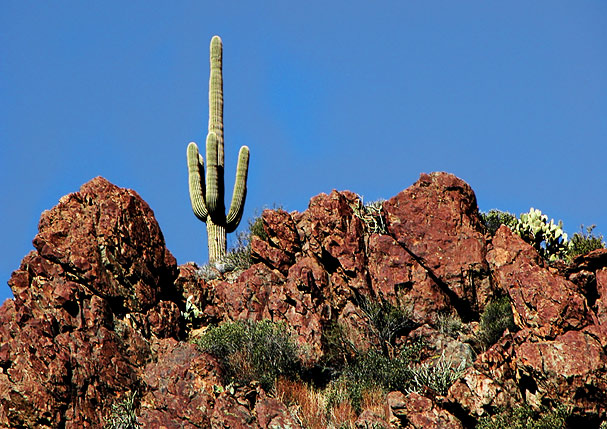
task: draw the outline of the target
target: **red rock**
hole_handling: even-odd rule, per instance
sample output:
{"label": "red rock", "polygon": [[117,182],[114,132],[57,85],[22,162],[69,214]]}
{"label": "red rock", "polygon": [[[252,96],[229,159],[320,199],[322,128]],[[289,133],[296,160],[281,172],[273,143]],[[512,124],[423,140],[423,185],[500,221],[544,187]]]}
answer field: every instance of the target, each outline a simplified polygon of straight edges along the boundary
{"label": "red rock", "polygon": [[492,241],[492,248],[488,253],[487,258],[498,286],[511,297],[515,323],[521,328],[530,328],[539,338],[552,339],[569,329],[580,329],[593,322],[585,298],[574,284],[544,268],[542,258],[533,247],[511,232],[509,228],[501,226]]}
{"label": "red rock", "polygon": [[423,173],[415,184],[384,203],[389,233],[401,245],[423,266],[455,307],[460,307],[459,312],[478,311],[483,307],[491,293],[491,289],[485,257],[485,241],[475,196],[470,186],[460,179],[447,173],[433,173],[429,175]]}
{"label": "red rock", "polygon": [[527,401],[533,404],[538,404],[547,397],[562,403],[573,405],[579,413],[594,415],[605,413],[604,405],[607,401],[607,382],[605,377],[607,373],[607,360],[600,343],[590,332],[580,331],[569,331],[551,341],[525,342],[518,347],[516,352],[519,377],[526,377],[533,381],[525,392]]}
{"label": "red rock", "polygon": [[193,428],[210,427],[211,415],[215,406],[215,394],[213,387],[222,385],[219,365],[215,359],[207,354],[201,352],[192,344],[167,339],[158,343],[156,353],[157,359],[147,364],[141,378],[146,385],[147,391],[141,400],[140,416],[138,420],[144,427],[183,428]]}
{"label": "red rock", "polygon": [[295,257],[301,250],[298,232],[291,215],[283,210],[279,209],[277,210],[265,210],[262,215],[262,221],[266,232],[268,236],[266,240],[261,240],[258,236],[253,236],[251,243],[253,259],[263,261],[270,266],[279,269],[285,276],[290,266],[294,263]]}
{"label": "red rock", "polygon": [[409,427],[419,429],[462,429],[463,427],[460,421],[448,412],[435,405],[432,400],[412,391],[406,397],[405,406],[405,410],[406,419],[409,423]]}
{"label": "red rock", "polygon": [[217,397],[213,411],[211,415],[211,428],[220,428],[241,429],[258,428],[255,417],[247,406],[239,403],[235,397],[228,392],[223,392]]}
{"label": "red rock", "polygon": [[505,335],[500,341],[485,352],[479,355],[473,366],[469,367],[460,379],[451,386],[448,392],[447,401],[462,409],[469,415],[475,418],[485,416],[488,410],[511,409],[522,401],[519,385],[516,379],[516,368],[514,360],[514,342],[511,335]]}
{"label": "red rock", "polygon": [[[387,234],[371,233],[352,208],[359,204],[356,194],[336,191],[314,197],[305,212],[264,211],[262,218],[267,237],[252,239],[253,267],[238,273],[221,273],[213,280],[192,262],[177,268],[149,207],[132,191],[118,188],[101,178],[94,179],[42,216],[34,250],[27,256],[9,281],[15,297],[0,308],[0,427],[101,427],[112,405],[130,392],[138,391],[137,417],[147,427],[300,427],[283,403],[255,385],[225,387],[218,361],[181,339],[214,324],[231,320],[270,320],[284,322],[304,347],[307,365],[324,364],[328,330],[340,325],[345,340],[361,351],[381,345],[362,302],[386,302],[408,311],[418,325],[398,333],[397,346],[421,336],[429,341],[424,355],[446,354],[458,361],[471,361],[469,342],[475,344],[473,334],[452,337],[438,331],[437,314],[456,314],[475,327],[481,311],[494,295],[509,295],[519,331],[504,334],[498,343],[481,353],[443,399],[392,391],[387,397],[386,416],[373,409],[358,416],[357,426],[404,423],[410,428],[461,427],[496,409],[518,407],[524,400],[534,406],[540,403],[566,404],[583,425],[606,418],[607,384],[607,251],[599,250],[576,258],[573,264],[546,264],[534,249],[502,226],[489,245],[478,215],[474,193],[462,180],[445,173],[423,174],[414,185],[384,203]],[[181,315],[188,297],[201,312],[195,321],[185,321]]]}
{"label": "red rock", "polygon": [[377,413],[371,410],[363,410],[357,419],[354,425],[357,429],[377,428],[388,427],[388,424],[381,413]]}
{"label": "red rock", "polygon": [[267,397],[263,392],[255,404],[255,413],[257,417],[258,424],[261,429],[285,428],[300,429],[304,428],[292,418],[286,406],[281,402],[274,398]]}
{"label": "red rock", "polygon": [[[149,343],[152,335],[177,336],[179,311],[174,302],[158,301],[161,296],[170,296],[174,293],[170,288],[176,275],[176,261],[165,247],[161,232],[150,208],[134,191],[121,189],[99,177],[82,186],[79,192],[63,197],[56,207],[43,213],[34,243],[37,250],[27,255],[9,282],[15,296],[14,301],[10,300],[0,309],[0,357],[3,369],[0,375],[0,426],[15,427],[60,427],[71,428],[100,427],[105,416],[100,410],[109,410],[117,392],[131,391],[137,383],[138,373],[150,356]],[[146,311],[152,327],[146,327],[145,316]]]}

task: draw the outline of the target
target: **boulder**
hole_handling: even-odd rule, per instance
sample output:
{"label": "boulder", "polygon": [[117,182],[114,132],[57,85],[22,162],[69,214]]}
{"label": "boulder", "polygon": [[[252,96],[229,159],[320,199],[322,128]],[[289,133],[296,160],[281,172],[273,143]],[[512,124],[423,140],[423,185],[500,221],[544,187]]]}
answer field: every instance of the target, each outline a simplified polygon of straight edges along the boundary
{"label": "boulder", "polygon": [[134,191],[118,188],[102,178],[96,178],[81,187],[80,191],[63,197],[55,208],[43,213],[34,242],[36,250],[27,255],[9,282],[15,298],[4,303],[0,314],[0,426],[49,428],[60,427],[71,428],[100,427],[112,402],[124,392],[136,390],[141,369],[150,359],[150,341],[153,337],[176,338],[179,334],[179,309],[174,300],[175,296],[173,284],[177,272],[176,261],[165,246],[162,234],[151,209]]}

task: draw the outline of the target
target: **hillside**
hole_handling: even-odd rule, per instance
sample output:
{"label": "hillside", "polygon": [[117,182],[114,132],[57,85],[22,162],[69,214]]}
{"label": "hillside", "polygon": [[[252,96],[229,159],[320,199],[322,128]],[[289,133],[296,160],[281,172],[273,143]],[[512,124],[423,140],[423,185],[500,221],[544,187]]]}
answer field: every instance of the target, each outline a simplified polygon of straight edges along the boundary
{"label": "hillside", "polygon": [[[98,176],[42,214],[32,250],[8,282],[15,296],[0,308],[0,427],[71,428],[101,427],[117,416],[135,418],[141,427],[192,428],[223,427],[240,428],[356,427],[457,428],[490,427],[486,417],[516,419],[504,411],[517,409],[541,419],[565,420],[568,427],[598,428],[606,419],[607,389],[607,249],[596,250],[569,262],[547,262],[535,249],[504,225],[493,236],[485,230],[471,187],[450,173],[422,174],[415,184],[372,209],[366,208],[354,193],[335,191],[312,198],[306,212],[263,211],[263,233],[251,237],[251,267],[233,273],[189,263],[179,266],[166,245],[151,208],[132,190],[119,188]],[[220,326],[252,327],[267,320],[277,323],[262,326],[275,337],[289,332],[296,358],[269,378],[255,379],[255,363],[241,350],[212,353],[208,335]],[[269,342],[261,344],[278,362],[283,345]],[[490,338],[492,325],[501,323],[506,320],[495,338]],[[321,398],[314,407],[310,398]],[[198,231],[191,240],[202,239]]]}

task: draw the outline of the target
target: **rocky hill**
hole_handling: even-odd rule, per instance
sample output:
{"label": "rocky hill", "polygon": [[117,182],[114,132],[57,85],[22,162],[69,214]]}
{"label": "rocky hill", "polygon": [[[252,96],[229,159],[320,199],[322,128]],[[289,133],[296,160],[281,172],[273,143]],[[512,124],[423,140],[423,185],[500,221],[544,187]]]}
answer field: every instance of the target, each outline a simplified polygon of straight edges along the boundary
{"label": "rocky hill", "polygon": [[[302,406],[276,389],[265,387],[254,381],[247,384],[228,382],[220,357],[206,352],[189,340],[209,327],[240,320],[284,322],[302,350],[302,369],[294,382],[320,390],[335,379],[336,359],[330,333],[340,332],[348,348],[340,357],[343,366],[359,351],[377,350],[392,359],[410,344],[421,344],[416,368],[437,369],[437,359],[458,371],[443,392],[431,383],[414,389],[386,389],[374,408],[361,406],[349,424],[356,427],[459,428],[477,426],[485,417],[522,406],[532,410],[564,409],[568,427],[597,427],[606,419],[607,389],[607,250],[596,250],[567,264],[546,262],[534,249],[503,225],[494,236],[487,233],[479,215],[475,195],[465,182],[447,173],[431,173],[372,211],[365,208],[354,193],[334,191],[314,197],[303,213],[268,210],[262,214],[264,235],[251,237],[251,256],[255,263],[246,270],[209,276],[193,263],[179,266],[167,248],[151,209],[134,191],[118,188],[101,177],[92,180],[42,214],[34,247],[8,281],[15,297],[0,308],[0,428],[102,428],[122,403],[144,428],[293,428],[311,426]],[[507,297],[514,324],[492,344],[481,341],[482,317],[498,297]],[[381,336],[376,319],[398,309],[408,320]],[[456,329],[445,329],[445,320],[459,321]],[[196,307],[196,320],[183,316]]]}

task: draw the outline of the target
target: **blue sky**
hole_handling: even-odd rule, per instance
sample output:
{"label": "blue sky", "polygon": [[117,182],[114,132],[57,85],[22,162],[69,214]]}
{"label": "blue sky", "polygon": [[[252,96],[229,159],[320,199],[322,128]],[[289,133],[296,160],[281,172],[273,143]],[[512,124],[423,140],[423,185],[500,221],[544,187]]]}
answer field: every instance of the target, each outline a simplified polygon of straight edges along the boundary
{"label": "blue sky", "polygon": [[169,248],[180,263],[207,261],[206,228],[192,213],[187,189],[186,148],[189,141],[205,142],[208,111],[208,44],[215,33],[224,41],[224,73],[226,168],[226,195],[230,197],[238,150],[244,143],[251,148],[249,190],[243,223],[265,206],[280,205],[289,210],[305,210],[310,198],[319,193],[348,189],[363,195],[367,201],[390,197],[414,183],[421,172],[448,171],[467,181],[475,190],[481,211],[498,208],[519,214],[532,206],[563,222],[570,236],[583,224],[597,224],[597,232],[607,235],[607,148],[607,2],[601,1],[391,1],[224,2],[182,1],[31,2],[4,0],[0,5],[0,247],[0,302],[12,294],[5,282],[31,248],[40,214],[95,176],[102,175],[115,184],[136,190],[154,210]]}

